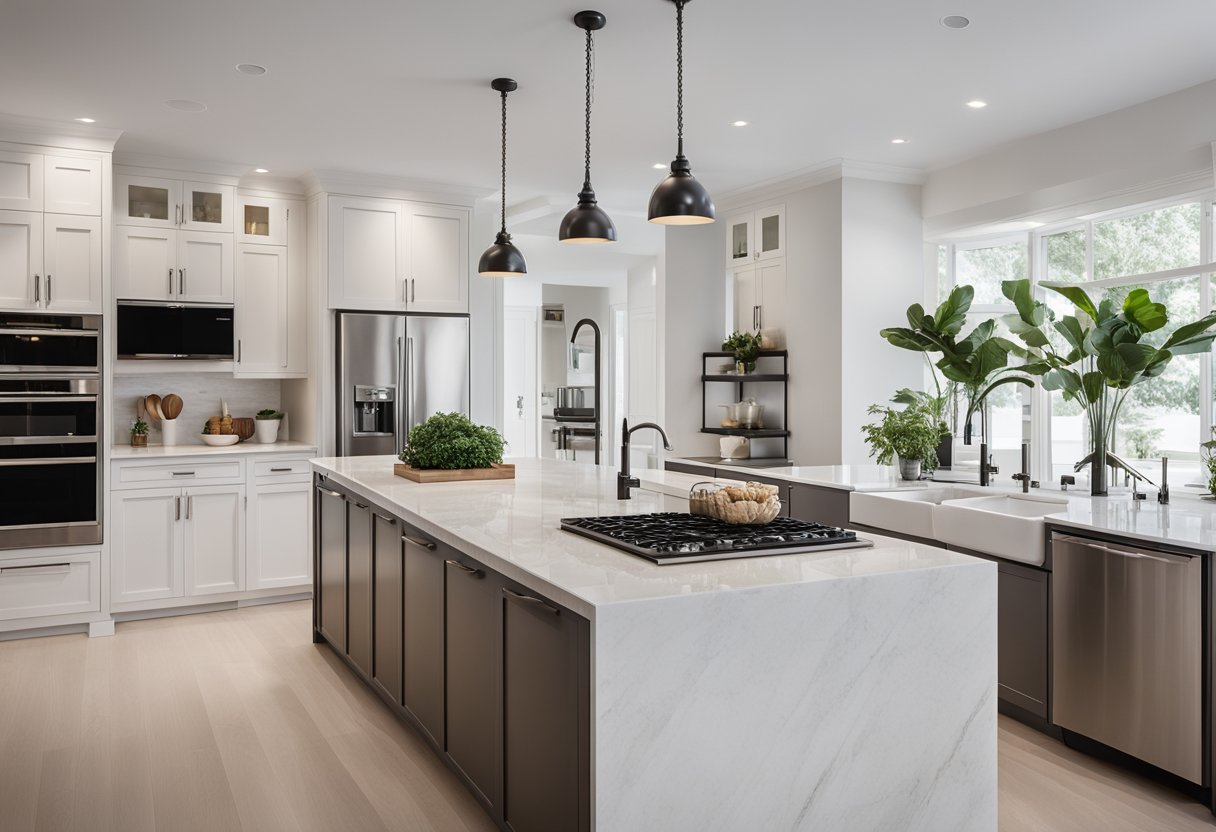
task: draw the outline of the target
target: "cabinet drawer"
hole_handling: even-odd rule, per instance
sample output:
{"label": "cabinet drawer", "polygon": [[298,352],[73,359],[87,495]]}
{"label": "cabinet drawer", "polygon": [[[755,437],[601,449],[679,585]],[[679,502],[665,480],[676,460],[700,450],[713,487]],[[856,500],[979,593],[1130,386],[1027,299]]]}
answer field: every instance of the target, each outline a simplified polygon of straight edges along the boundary
{"label": "cabinet drawer", "polygon": [[0,620],[6,620],[100,611],[100,552],[89,552],[83,554],[65,555],[0,561]]}
{"label": "cabinet drawer", "polygon": [[244,478],[243,461],[233,460],[221,462],[201,462],[185,459],[175,464],[133,466],[129,465],[116,466],[112,478],[114,487],[147,487],[153,485],[166,485],[202,482],[212,484],[219,484],[226,481],[239,482]]}
{"label": "cabinet drawer", "polygon": [[310,473],[309,459],[305,458],[298,459],[271,459],[255,461],[255,475],[259,480],[268,479],[275,482],[284,481],[296,481],[297,475],[304,475],[307,480]]}

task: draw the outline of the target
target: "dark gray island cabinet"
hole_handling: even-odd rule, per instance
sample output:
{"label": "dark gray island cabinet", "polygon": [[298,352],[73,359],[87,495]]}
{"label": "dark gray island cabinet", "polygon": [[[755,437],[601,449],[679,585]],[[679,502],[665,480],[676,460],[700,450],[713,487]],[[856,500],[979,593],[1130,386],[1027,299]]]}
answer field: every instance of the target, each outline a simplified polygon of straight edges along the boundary
{"label": "dark gray island cabinet", "polygon": [[315,563],[314,642],[325,642],[405,721],[416,728],[474,793],[500,828],[514,832],[582,832],[590,829],[590,625],[586,619],[410,526],[404,520],[317,474],[315,482]]}

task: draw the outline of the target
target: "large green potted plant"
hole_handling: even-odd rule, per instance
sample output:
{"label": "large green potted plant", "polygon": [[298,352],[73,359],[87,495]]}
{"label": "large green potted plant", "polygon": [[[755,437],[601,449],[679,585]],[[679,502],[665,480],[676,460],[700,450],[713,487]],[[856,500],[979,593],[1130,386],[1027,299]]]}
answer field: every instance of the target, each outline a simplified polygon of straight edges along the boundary
{"label": "large green potted plant", "polygon": [[870,456],[876,456],[879,464],[888,465],[898,458],[901,476],[905,480],[917,480],[923,467],[931,469],[937,465],[936,450],[942,435],[943,424],[928,410],[921,406],[911,405],[898,409],[871,404],[867,413],[882,417],[878,422],[865,425],[862,429],[866,441],[870,446]]}
{"label": "large green potted plant", "polygon": [[505,441],[494,427],[477,425],[460,413],[437,413],[409,431],[406,445],[399,458],[412,468],[449,470],[489,468],[502,463]]}
{"label": "large green potted plant", "polygon": [[[1216,312],[1176,328],[1159,347],[1143,341],[1144,335],[1164,328],[1170,320],[1165,306],[1152,300],[1147,289],[1131,289],[1120,306],[1109,296],[1096,305],[1081,286],[1049,283],[1041,284],[1071,301],[1078,314],[1057,317],[1045,304],[1034,299],[1029,280],[1005,281],[1001,289],[1018,311],[1004,319],[1014,334],[1023,341],[1032,360],[1023,369],[1041,376],[1044,389],[1060,392],[1065,400],[1076,402],[1085,409],[1090,435],[1091,453],[1077,465],[1091,464],[1091,495],[1107,494],[1107,467],[1111,462],[1132,472],[1131,466],[1109,452],[1120,412],[1131,390],[1163,374],[1174,356],[1208,352],[1216,336]],[[1048,326],[1061,337],[1065,346],[1058,350],[1047,333]]]}

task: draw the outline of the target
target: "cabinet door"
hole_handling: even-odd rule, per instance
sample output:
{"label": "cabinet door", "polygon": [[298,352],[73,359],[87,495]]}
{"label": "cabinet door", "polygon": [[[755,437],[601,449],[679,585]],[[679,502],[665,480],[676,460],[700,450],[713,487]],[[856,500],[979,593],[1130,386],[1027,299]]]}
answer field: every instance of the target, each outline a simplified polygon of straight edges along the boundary
{"label": "cabinet door", "polygon": [[114,177],[114,222],[119,225],[154,227],[165,229],[174,229],[180,224],[181,202],[181,181],[141,176],[118,175]]}
{"label": "cabinet door", "polygon": [[287,340],[288,348],[287,371],[291,376],[306,377],[309,369],[308,330],[308,309],[306,207],[305,202],[292,200],[287,206],[285,219],[287,226],[287,278],[288,288],[287,321]]}
{"label": "cabinet door", "polygon": [[178,233],[178,255],[177,260],[178,276],[177,299],[185,301],[204,303],[232,303],[234,298],[234,264],[232,236],[228,234],[188,231]]}
{"label": "cabinet door", "polygon": [[318,530],[317,534],[319,562],[317,588],[319,611],[318,628],[335,648],[344,652],[346,648],[346,595],[347,499],[342,493],[318,486],[316,507]]}
{"label": "cabinet door", "polygon": [[998,677],[999,697],[1043,718],[1048,717],[1048,572],[1005,562],[998,563]]}
{"label": "cabinet door", "polygon": [[12,309],[31,309],[37,306],[36,299],[41,299],[41,282],[44,271],[43,248],[43,214],[35,212],[0,211],[0,307]]}
{"label": "cabinet door", "polygon": [[396,703],[400,703],[402,687],[402,578],[403,574],[402,543],[397,520],[373,512],[373,562],[374,612],[372,672],[372,683]]}
{"label": "cabinet door", "polygon": [[760,289],[758,323],[761,334],[767,339],[766,346],[773,348],[780,348],[784,346],[785,327],[784,322],[786,295],[786,272],[784,259],[759,262],[757,266],[757,279]]}
{"label": "cabinet door", "polygon": [[404,589],[403,616],[403,704],[440,748],[445,748],[444,671],[444,611],[445,565],[436,545],[412,529],[403,529]]}
{"label": "cabinet door", "polygon": [[799,520],[846,528],[849,524],[849,492],[797,483],[791,483],[788,510],[788,516]]}
{"label": "cabinet door", "polygon": [[284,247],[241,244],[237,250],[236,315],[237,359],[236,374],[273,374],[286,372],[288,364],[288,312],[287,251]]}
{"label": "cabinet door", "polygon": [[196,231],[233,232],[232,208],[235,190],[230,186],[186,181],[182,185],[182,206],[180,210],[180,225],[183,230]]}
{"label": "cabinet door", "polygon": [[503,808],[507,827],[518,832],[580,829],[580,674],[578,621],[573,615],[524,590],[504,587],[503,632],[504,795]]}
{"label": "cabinet door", "polygon": [[753,262],[754,258],[753,221],[754,215],[750,212],[729,217],[726,222],[727,252],[727,258],[728,268],[733,268]]}
{"label": "cabinet door", "polygon": [[238,197],[237,242],[242,243],[283,246],[287,244],[287,219],[288,201],[282,199],[248,196]]}
{"label": "cabinet door", "polygon": [[48,213],[58,213],[101,217],[102,184],[101,160],[97,158],[82,158],[59,156],[45,156],[44,161],[44,211]]}
{"label": "cabinet door", "polygon": [[447,717],[446,754],[473,785],[487,804],[496,808],[501,775],[499,767],[501,727],[499,722],[500,684],[499,659],[501,640],[501,586],[498,577],[473,561],[446,559],[446,713]]}
{"label": "cabinet door", "polygon": [[347,655],[366,677],[370,677],[372,638],[372,516],[369,506],[352,500],[348,501],[347,568]]}
{"label": "cabinet door", "polygon": [[186,587],[186,595],[203,595],[239,591],[243,589],[245,547],[244,486],[189,487],[183,491],[184,510]]}
{"label": "cabinet door", "polygon": [[87,313],[102,313],[102,249],[100,217],[47,214],[44,218],[44,266],[46,271],[44,303],[47,309]]}
{"label": "cabinet door", "polygon": [[409,266],[406,275],[409,281],[408,310],[420,312],[468,312],[468,212],[462,209],[423,205],[407,205],[407,222],[406,241],[409,254]]}
{"label": "cabinet door", "polygon": [[753,226],[753,251],[757,261],[785,257],[785,209],[784,205],[770,207],[756,211]]}
{"label": "cabinet door", "polygon": [[113,498],[111,540],[111,598],[116,603],[180,597],[184,594],[184,577],[182,551],[183,532],[181,491],[177,489],[116,491]]}
{"label": "cabinet door", "polygon": [[0,210],[27,211],[37,211],[44,211],[43,188],[44,179],[43,158],[40,154],[22,153],[0,150]]}
{"label": "cabinet door", "polygon": [[734,274],[735,310],[735,329],[740,332],[753,333],[759,328],[759,308],[760,300],[759,287],[757,281],[757,269],[755,265],[737,270]]}
{"label": "cabinet door", "polygon": [[405,234],[405,215],[403,203],[391,200],[341,197],[330,199],[329,251],[330,307],[359,310],[399,310],[405,308],[406,292],[404,240]]}
{"label": "cabinet door", "polygon": [[177,285],[176,274],[177,231],[158,228],[117,226],[115,230],[115,294],[119,300],[169,300],[175,298]]}
{"label": "cabinet door", "polygon": [[250,500],[247,514],[246,573],[246,590],[291,586],[305,586],[312,581],[308,517],[309,511],[310,488],[308,483],[257,485]]}

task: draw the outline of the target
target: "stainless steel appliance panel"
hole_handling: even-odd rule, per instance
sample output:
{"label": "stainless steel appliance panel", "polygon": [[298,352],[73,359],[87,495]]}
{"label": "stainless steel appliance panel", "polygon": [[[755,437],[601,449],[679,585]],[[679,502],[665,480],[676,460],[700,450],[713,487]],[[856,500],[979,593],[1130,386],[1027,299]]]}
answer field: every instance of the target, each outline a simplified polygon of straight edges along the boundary
{"label": "stainless steel appliance panel", "polygon": [[405,324],[405,384],[407,405],[401,415],[401,436],[403,444],[410,428],[441,412],[457,412],[468,415],[470,411],[470,330],[468,317],[439,317],[407,316]]}
{"label": "stainless steel appliance panel", "polygon": [[[341,456],[391,454],[401,451],[395,433],[400,411],[399,379],[403,369],[404,321],[402,316],[353,313],[339,313],[337,320],[337,342],[339,346],[337,374],[338,395],[337,446]],[[392,392],[393,411],[389,423],[394,426],[387,431],[373,431],[368,435],[359,435],[357,417],[362,417],[365,403],[357,401],[359,388],[383,389]]]}
{"label": "stainless steel appliance panel", "polygon": [[90,315],[82,316],[11,312],[0,315],[0,373],[39,373],[97,375],[100,369],[100,316]]}
{"label": "stainless steel appliance panel", "polygon": [[1205,785],[1203,758],[1203,567],[1202,558],[1123,546],[1059,534],[1053,538],[1052,615],[1053,639],[1053,723],[1112,747],[1197,784]]}

